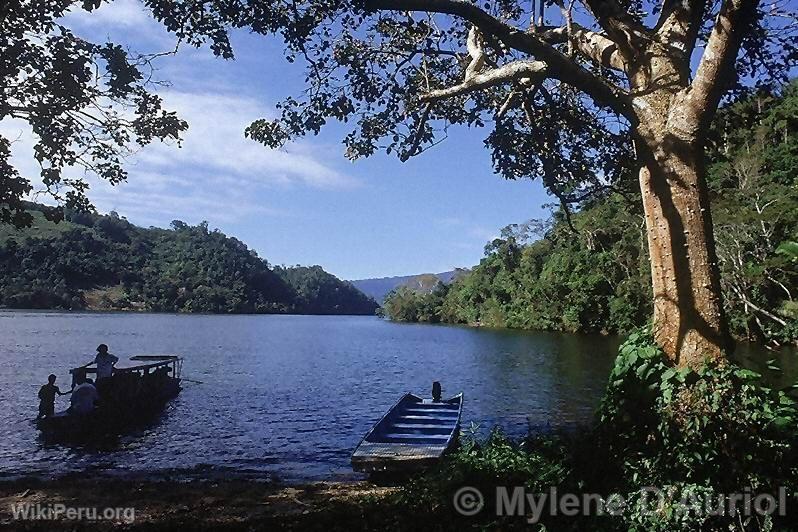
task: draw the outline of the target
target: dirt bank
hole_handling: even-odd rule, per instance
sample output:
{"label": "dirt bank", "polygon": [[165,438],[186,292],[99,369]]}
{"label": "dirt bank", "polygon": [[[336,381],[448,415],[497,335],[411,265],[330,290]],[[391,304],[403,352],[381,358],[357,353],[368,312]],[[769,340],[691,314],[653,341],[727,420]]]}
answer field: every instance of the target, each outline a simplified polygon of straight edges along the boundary
{"label": "dirt bank", "polygon": [[[376,486],[365,481],[346,483],[321,482],[295,486],[287,486],[275,483],[241,480],[191,482],[70,479],[49,481],[21,479],[9,482],[0,482],[0,528],[12,530],[174,530],[180,528],[187,530],[348,530],[367,529],[372,518],[363,512],[368,505],[370,514],[395,488]],[[26,510],[30,513],[23,519]]]}

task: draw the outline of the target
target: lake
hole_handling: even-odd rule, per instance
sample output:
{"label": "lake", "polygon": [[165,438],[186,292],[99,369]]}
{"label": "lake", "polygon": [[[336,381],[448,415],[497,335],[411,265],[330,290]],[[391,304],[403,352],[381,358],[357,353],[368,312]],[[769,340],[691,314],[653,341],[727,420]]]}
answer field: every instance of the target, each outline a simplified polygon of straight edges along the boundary
{"label": "lake", "polygon": [[[51,476],[84,471],[94,474],[275,477],[288,481],[356,478],[349,465],[349,455],[371,425],[407,390],[428,396],[434,379],[442,382],[445,397],[464,391],[463,429],[475,422],[482,434],[497,424],[514,437],[551,427],[569,427],[589,422],[602,394],[617,346],[617,339],[598,336],[391,323],[371,316],[197,315],[0,311],[0,357],[3,406],[0,410],[0,476],[36,475]],[[91,361],[98,343],[109,343],[111,352],[124,359],[134,354],[172,353],[184,356],[183,377],[203,383],[189,383],[153,425],[98,447],[64,446],[41,442],[32,421],[37,411],[37,391],[52,371],[62,389],[70,387],[68,369]],[[750,347],[740,355],[749,365],[761,370],[768,356]],[[796,374],[794,353],[783,357],[791,375]],[[68,397],[57,398],[56,410],[67,407]]]}

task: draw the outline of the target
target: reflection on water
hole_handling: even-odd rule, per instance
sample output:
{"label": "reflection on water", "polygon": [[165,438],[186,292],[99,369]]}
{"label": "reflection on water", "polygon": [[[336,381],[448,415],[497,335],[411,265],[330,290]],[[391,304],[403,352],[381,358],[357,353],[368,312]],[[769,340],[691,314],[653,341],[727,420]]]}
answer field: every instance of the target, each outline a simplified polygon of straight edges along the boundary
{"label": "reflection on water", "polygon": [[[427,395],[434,379],[442,382],[445,396],[464,391],[464,427],[473,421],[484,430],[499,424],[512,435],[523,435],[529,426],[540,428],[589,422],[602,393],[618,341],[597,336],[476,329],[460,327],[393,324],[371,317],[154,315],[150,314],[19,312],[0,312],[0,383],[4,398],[0,425],[15,428],[0,437],[0,472],[7,474],[55,474],[86,470],[115,474],[191,471],[197,474],[278,475],[287,479],[352,477],[348,456],[371,425],[407,390]],[[56,373],[63,388],[69,384],[67,369],[89,361],[99,342],[107,343],[118,357],[126,357],[136,353],[175,353],[185,357],[184,376],[204,384],[187,383],[157,423],[115,441],[88,448],[44,444],[30,421],[36,414],[36,392],[51,371]],[[754,365],[762,362],[763,356],[751,350],[741,355]],[[791,375],[796,373],[795,357],[789,358]]]}

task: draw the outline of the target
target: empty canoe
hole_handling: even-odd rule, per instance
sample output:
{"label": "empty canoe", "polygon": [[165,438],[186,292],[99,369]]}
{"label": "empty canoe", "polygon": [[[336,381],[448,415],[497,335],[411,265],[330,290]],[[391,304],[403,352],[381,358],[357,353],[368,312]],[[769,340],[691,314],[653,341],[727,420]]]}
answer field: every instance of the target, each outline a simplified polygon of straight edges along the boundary
{"label": "empty canoe", "polygon": [[352,466],[356,471],[369,472],[409,470],[427,466],[440,459],[443,454],[455,444],[458,434],[463,400],[462,393],[450,399],[436,402],[407,393],[382,417],[366,435],[355,450],[351,458]]}

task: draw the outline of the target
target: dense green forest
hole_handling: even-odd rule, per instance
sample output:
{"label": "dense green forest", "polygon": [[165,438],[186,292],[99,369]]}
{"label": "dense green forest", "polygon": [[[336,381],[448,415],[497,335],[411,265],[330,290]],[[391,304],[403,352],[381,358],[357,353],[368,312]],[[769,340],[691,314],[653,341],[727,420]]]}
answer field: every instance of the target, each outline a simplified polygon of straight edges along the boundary
{"label": "dense green forest", "polygon": [[[384,303],[385,314],[394,320],[479,324],[500,327],[613,333],[626,332],[650,318],[652,310],[650,273],[642,208],[634,189],[589,198],[570,216],[559,208],[549,221],[534,221],[506,227],[499,238],[486,245],[484,259],[467,274],[448,285],[439,284],[433,291],[416,291],[403,287],[389,294]],[[793,82],[779,95],[760,95],[721,109],[713,125],[707,159],[713,219],[727,313],[734,336],[776,344],[795,341],[798,336],[798,276],[794,254],[789,253],[798,237],[798,82]]]}
{"label": "dense green forest", "polygon": [[57,224],[46,220],[41,206],[33,206],[34,224],[30,229],[18,230],[0,225],[0,306],[16,308],[109,309],[175,312],[250,313],[373,314],[377,304],[351,285],[326,272],[320,267],[272,267],[243,243],[216,230],[210,231],[206,222],[194,227],[180,221],[173,221],[170,229],[137,227],[114,213],[104,216],[69,211],[65,212],[65,220]]}

